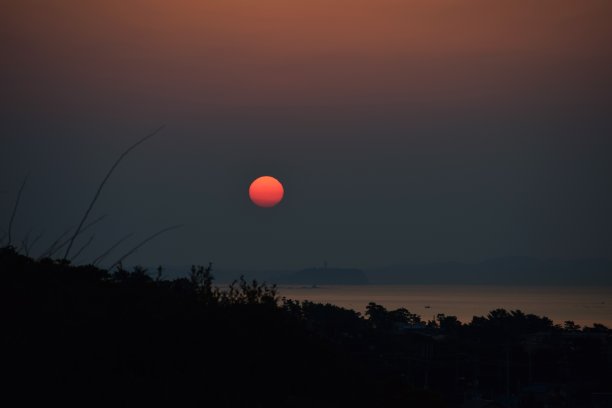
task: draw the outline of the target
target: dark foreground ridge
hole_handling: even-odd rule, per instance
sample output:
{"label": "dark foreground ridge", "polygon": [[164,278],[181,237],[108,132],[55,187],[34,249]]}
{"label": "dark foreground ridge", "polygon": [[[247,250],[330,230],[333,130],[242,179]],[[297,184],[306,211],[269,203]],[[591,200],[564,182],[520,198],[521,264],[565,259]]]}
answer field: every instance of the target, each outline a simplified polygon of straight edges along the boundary
{"label": "dark foreground ridge", "polygon": [[21,407],[38,398],[48,405],[77,403],[81,406],[297,407],[609,407],[612,390],[612,332],[600,324],[583,329],[567,321],[563,327],[554,325],[548,318],[498,309],[465,325],[452,316],[439,315],[435,321],[426,321],[404,309],[390,311],[373,303],[369,305],[365,316],[339,307],[279,298],[275,287],[241,280],[224,290],[214,289],[210,268],[194,267],[190,277],[171,281],[162,279],[161,271],[153,278],[141,267],[128,272],[120,267],[113,273],[90,266],[75,266],[48,259],[37,261],[16,253],[12,248],[0,249],[2,336],[3,399],[16,396]]}

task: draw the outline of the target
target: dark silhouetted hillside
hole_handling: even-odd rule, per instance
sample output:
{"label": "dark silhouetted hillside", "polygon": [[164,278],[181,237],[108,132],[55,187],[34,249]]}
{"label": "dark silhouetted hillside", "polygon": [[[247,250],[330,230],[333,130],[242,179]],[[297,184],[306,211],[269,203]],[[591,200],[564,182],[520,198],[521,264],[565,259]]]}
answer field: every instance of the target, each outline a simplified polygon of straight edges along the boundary
{"label": "dark silhouetted hillside", "polygon": [[519,407],[582,407],[612,391],[612,331],[601,325],[583,328],[569,321],[561,328],[545,317],[498,309],[464,324],[452,316],[439,315],[429,322],[405,309],[390,310],[370,302],[365,315],[335,306],[281,298],[275,287],[241,279],[222,289],[214,286],[211,267],[192,267],[186,279],[162,280],[158,271],[118,268],[111,272],[88,266],[72,266],[66,262],[45,259],[37,261],[17,253],[10,247],[0,251],[0,281],[2,400],[19,402],[5,406],[30,406],[39,401],[49,406],[194,407],[458,407],[478,401],[514,401]]}

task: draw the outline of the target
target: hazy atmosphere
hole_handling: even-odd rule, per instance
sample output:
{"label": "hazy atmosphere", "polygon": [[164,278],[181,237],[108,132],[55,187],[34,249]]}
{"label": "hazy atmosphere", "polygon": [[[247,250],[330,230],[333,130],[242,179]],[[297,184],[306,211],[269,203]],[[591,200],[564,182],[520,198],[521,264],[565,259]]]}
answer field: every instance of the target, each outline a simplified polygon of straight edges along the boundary
{"label": "hazy atmosphere", "polygon": [[[283,1],[53,1],[1,1],[0,130],[0,212],[8,218],[22,179],[30,174],[13,227],[16,237],[43,235],[33,252],[42,251],[65,230],[77,223],[109,166],[126,147],[164,123],[167,128],[129,155],[113,175],[91,215],[109,214],[96,228],[94,241],[78,259],[86,264],[126,234],[133,233],[124,250],[155,231],[173,224],[185,225],[148,244],[130,258],[130,263],[180,265],[213,261],[222,268],[282,269],[323,265],[368,268],[415,262],[450,261],[476,262],[500,256],[531,256],[543,258],[612,258],[612,148],[611,10],[609,1],[398,1],[393,0]],[[272,174],[285,185],[284,201],[272,210],[253,207],[246,190],[255,176]]]}
{"label": "hazy atmosphere", "polygon": [[26,406],[284,408],[612,408],[612,0],[0,0],[0,357],[4,399]]}

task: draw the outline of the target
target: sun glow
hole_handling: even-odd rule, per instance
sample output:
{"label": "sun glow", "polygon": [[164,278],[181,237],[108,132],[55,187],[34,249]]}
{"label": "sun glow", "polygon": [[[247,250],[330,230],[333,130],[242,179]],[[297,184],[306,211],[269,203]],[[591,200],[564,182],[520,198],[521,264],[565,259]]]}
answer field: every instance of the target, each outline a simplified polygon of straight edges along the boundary
{"label": "sun glow", "polygon": [[283,199],[284,193],[283,185],[275,178],[270,176],[262,176],[252,182],[249,189],[249,196],[253,203],[260,207],[272,207],[278,204]]}

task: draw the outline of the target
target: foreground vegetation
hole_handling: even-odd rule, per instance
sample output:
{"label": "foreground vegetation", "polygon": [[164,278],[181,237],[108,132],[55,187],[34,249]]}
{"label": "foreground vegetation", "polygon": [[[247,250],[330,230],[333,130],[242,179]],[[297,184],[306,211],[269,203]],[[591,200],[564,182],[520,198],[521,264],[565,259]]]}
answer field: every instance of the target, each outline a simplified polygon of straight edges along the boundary
{"label": "foreground vegetation", "polygon": [[436,320],[426,321],[404,309],[390,310],[371,302],[364,315],[334,306],[282,299],[274,286],[239,280],[224,290],[214,287],[211,267],[192,267],[190,278],[165,280],[161,269],[150,273],[140,267],[128,272],[119,265],[112,273],[92,266],[72,266],[66,262],[48,259],[34,260],[7,247],[0,249],[3,372],[10,381],[4,385],[24,403],[43,397],[45,401],[110,406],[315,407],[455,407],[476,399],[498,400],[499,406],[541,407],[550,406],[590,407],[593,399],[612,391],[612,331],[601,325],[582,328],[570,322],[558,327],[549,319],[516,311],[495,310],[464,325],[452,316],[439,315]]}

